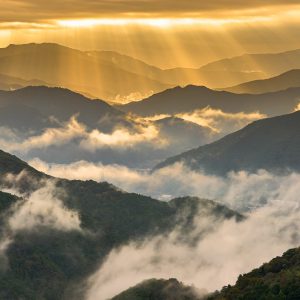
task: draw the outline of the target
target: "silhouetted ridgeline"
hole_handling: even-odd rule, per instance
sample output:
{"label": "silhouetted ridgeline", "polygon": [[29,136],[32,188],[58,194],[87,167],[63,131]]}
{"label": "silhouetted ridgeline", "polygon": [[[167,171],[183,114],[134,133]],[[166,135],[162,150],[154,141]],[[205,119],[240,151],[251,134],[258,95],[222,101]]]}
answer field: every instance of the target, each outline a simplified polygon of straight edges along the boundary
{"label": "silhouetted ridgeline", "polygon": [[244,112],[249,113],[258,111],[269,116],[279,115],[293,112],[299,103],[300,92],[300,88],[293,88],[283,91],[258,95],[242,94],[235,94],[228,92],[211,90],[205,87],[193,86],[189,86],[182,88],[178,87],[159,93],[139,102],[133,102],[125,105],[115,106],[126,112],[131,112],[139,115],[146,116],[165,114],[176,114],[186,112],[191,112],[197,109],[202,109],[209,107],[231,113],[237,113]]}

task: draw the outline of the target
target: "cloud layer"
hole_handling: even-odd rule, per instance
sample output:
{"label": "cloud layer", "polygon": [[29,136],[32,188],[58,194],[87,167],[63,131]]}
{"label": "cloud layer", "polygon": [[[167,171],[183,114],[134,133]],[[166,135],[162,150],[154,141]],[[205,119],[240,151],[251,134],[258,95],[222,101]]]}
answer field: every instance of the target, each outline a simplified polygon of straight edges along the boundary
{"label": "cloud layer", "polygon": [[[248,272],[282,253],[288,249],[299,246],[300,240],[299,232],[300,228],[300,205],[298,197],[300,189],[299,180],[295,187],[295,178],[291,177],[276,191],[283,191],[275,196],[270,189],[267,204],[249,213],[246,220],[238,223],[233,220],[221,221],[217,222],[212,216],[195,217],[193,229],[189,232],[185,231],[184,243],[180,237],[180,231],[176,230],[167,237],[159,236],[143,242],[133,242],[128,245],[112,251],[105,262],[89,280],[89,287],[86,298],[87,300],[98,299],[107,299],[146,279],[155,278],[176,278],[186,283],[211,292],[228,284],[234,284],[240,274]],[[214,231],[209,233],[196,244],[192,243],[196,235],[204,228],[211,227],[214,223]],[[256,199],[260,194],[259,187],[251,193],[257,193]],[[251,188],[249,185],[247,191],[249,193]],[[265,185],[262,181],[260,186]]]}
{"label": "cloud layer", "polygon": [[57,177],[86,180],[91,179],[97,181],[107,181],[129,192],[134,192],[150,196],[164,200],[168,200],[172,198],[189,195],[207,199],[215,199],[239,211],[248,211],[264,205],[267,201],[284,198],[288,196],[294,195],[294,200],[297,201],[297,192],[300,192],[300,174],[294,173],[280,176],[261,170],[256,173],[250,173],[243,171],[237,173],[231,172],[225,177],[220,177],[197,172],[192,170],[180,163],[175,165],[158,170],[153,173],[137,170],[133,170],[123,166],[115,165],[103,165],[100,163],[96,164],[83,161],[65,165],[53,164],[48,164],[38,159],[29,162],[32,166],[41,171]]}
{"label": "cloud layer", "polygon": [[0,127],[1,136],[0,143],[0,147],[10,152],[12,151],[16,151],[20,153],[26,153],[31,150],[36,149],[44,149],[51,146],[59,146],[67,144],[75,140],[79,140],[79,147],[85,150],[92,152],[100,148],[115,147],[120,149],[133,147],[141,143],[153,142],[157,145],[161,145],[164,141],[159,139],[159,131],[156,126],[149,124],[143,124],[136,126],[132,132],[125,128],[117,128],[111,133],[104,133],[97,129],[92,130],[88,130],[85,125],[78,122],[75,117],[72,117],[69,122],[58,128],[47,128],[39,135],[33,135],[27,138],[22,139],[19,134],[4,127]]}
{"label": "cloud layer", "polygon": [[243,112],[237,113],[226,113],[219,109],[213,109],[209,107],[201,110],[196,110],[191,113],[177,114],[178,117],[188,121],[196,123],[196,124],[210,128],[213,132],[218,133],[222,135],[225,135],[232,132],[240,129],[252,122],[267,117],[267,116],[258,112],[249,113],[249,114]]}
{"label": "cloud layer", "polygon": [[[30,163],[41,170],[57,176],[73,179],[85,179],[106,180],[117,185],[126,190],[156,196],[160,195],[162,199],[185,195],[196,195],[203,198],[215,199],[237,210],[244,212],[247,217],[244,221],[238,223],[233,220],[218,220],[210,214],[204,215],[199,213],[189,231],[185,231],[184,239],[180,238],[182,233],[180,226],[167,236],[158,236],[142,241],[132,241],[126,245],[112,251],[98,271],[89,278],[86,299],[107,299],[145,279],[154,278],[167,278],[175,277],[184,282],[211,291],[218,289],[227,284],[233,284],[239,274],[245,273],[276,256],[281,254],[287,249],[298,246],[300,242],[300,204],[299,200],[300,188],[300,174],[294,173],[278,176],[262,170],[254,174],[250,174],[246,172],[230,173],[225,177],[209,176],[195,172],[180,164],[160,170],[152,174],[115,165],[111,166],[81,162],[69,165],[48,165],[36,159]],[[73,212],[62,215],[61,204],[51,211],[56,212],[46,223],[65,228],[64,221],[74,220]],[[195,243],[195,238],[204,231],[207,233]],[[79,224],[75,216],[75,223],[67,230],[76,228]],[[21,224],[27,224],[31,229],[31,224],[22,220]],[[24,207],[25,215],[28,216],[28,208]],[[25,216],[19,210],[18,216]],[[37,205],[37,216],[39,216],[39,210]],[[35,209],[29,213],[35,213]]]}
{"label": "cloud layer", "polygon": [[145,17],[154,16],[188,16],[215,17],[230,12],[236,12],[246,10],[250,10],[244,14],[253,14],[253,10],[261,10],[272,7],[279,8],[287,8],[299,4],[298,0],[290,0],[286,1],[280,0],[270,0],[266,1],[260,0],[251,1],[229,0],[215,0],[207,2],[203,1],[190,1],[180,0],[175,2],[171,0],[156,0],[148,1],[126,0],[117,1],[105,0],[96,1],[92,0],[83,1],[77,0],[60,1],[56,0],[52,1],[30,0],[23,0],[17,1],[9,0],[0,3],[1,20],[5,21],[22,22],[36,22],[44,20],[63,18],[88,18],[97,16],[100,17],[131,17],[136,15]]}
{"label": "cloud layer", "polygon": [[152,167],[160,161],[177,154],[211,142],[246,125],[255,120],[266,117],[259,113],[252,113],[248,114],[242,113],[230,114],[217,110],[207,108],[189,113],[172,116],[166,115],[155,116],[151,118],[140,118],[133,116],[128,116],[128,124],[115,126],[111,131],[101,130],[101,125],[97,128],[90,128],[79,122],[75,115],[67,122],[47,128],[42,127],[34,131],[23,132],[5,127],[0,127],[0,148],[21,157],[26,160],[36,157],[51,162],[70,162],[82,159],[89,160],[94,162],[100,159],[102,163],[115,163],[127,165],[137,168]]}

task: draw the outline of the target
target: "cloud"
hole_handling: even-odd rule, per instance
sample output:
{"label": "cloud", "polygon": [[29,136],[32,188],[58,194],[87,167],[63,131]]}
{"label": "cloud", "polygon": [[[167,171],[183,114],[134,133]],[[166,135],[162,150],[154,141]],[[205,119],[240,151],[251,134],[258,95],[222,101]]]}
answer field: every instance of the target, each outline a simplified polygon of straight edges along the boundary
{"label": "cloud", "polygon": [[[143,93],[139,92],[133,92],[126,96],[123,96],[119,94],[114,98],[114,102],[119,103],[125,104],[128,103],[136,101],[140,101],[140,100],[141,99],[145,99],[151,96],[155,93],[152,89],[151,91]],[[117,63],[117,62],[118,61],[114,62]]]}
{"label": "cloud", "polygon": [[234,284],[239,274],[247,272],[278,255],[290,248],[298,246],[300,242],[299,232],[300,228],[300,207],[298,199],[299,191],[299,183],[297,189],[287,191],[283,197],[276,197],[265,206],[250,213],[245,221],[237,223],[233,220],[228,220],[218,223],[209,216],[202,218],[197,217],[194,221],[196,226],[191,232],[185,231],[185,240],[192,241],[194,236],[198,233],[199,229],[215,224],[215,230],[209,233],[196,244],[186,243],[179,239],[180,231],[176,230],[167,237],[159,236],[143,242],[133,242],[118,249],[113,250],[107,258],[105,262],[94,275],[89,278],[89,287],[85,300],[100,299],[107,299],[144,280],[152,278],[175,278],[187,284],[206,289],[211,292],[228,284]]}
{"label": "cloud", "polygon": [[[26,133],[16,130],[12,130],[6,127],[0,127],[0,149],[14,154],[25,160],[30,160],[35,157],[50,162],[67,163],[82,160],[97,162],[100,157],[102,164],[115,163],[122,164],[136,168],[151,168],[161,161],[167,158],[214,141],[228,133],[230,133],[263,116],[257,113],[247,114],[242,113],[236,114],[228,114],[218,110],[207,108],[182,115],[176,115],[172,117],[162,115],[151,118],[144,118],[128,115],[125,123],[112,124],[110,119],[103,118],[97,128],[90,128],[79,122],[75,116],[65,123],[57,123],[50,127],[41,128]],[[109,124],[110,131],[106,130]]]}
{"label": "cloud", "polygon": [[[22,231],[37,231],[43,228],[48,228],[61,231],[81,231],[81,223],[79,215],[77,211],[67,208],[60,199],[56,198],[57,190],[54,183],[55,182],[47,181],[40,185],[42,186],[30,195],[20,194],[20,191],[14,189],[6,190],[12,194],[24,197],[16,202],[3,217],[5,220],[5,224],[0,241],[0,253],[3,258],[7,249],[14,240],[15,234]],[[19,177],[15,177],[15,181],[12,176],[6,176],[11,180],[18,182]]]}
{"label": "cloud", "polygon": [[[93,161],[98,161],[100,156],[102,163],[119,163],[141,168],[152,167],[160,161],[176,154],[204,144],[211,141],[212,137],[209,135],[210,129],[205,130],[195,124],[186,122],[183,120],[177,120],[173,122],[167,120],[161,123],[131,116],[128,116],[126,121],[122,124],[111,124],[111,120],[102,119],[98,126],[91,129],[82,124],[77,121],[76,117],[72,117],[69,121],[63,124],[58,124],[58,127],[42,128],[40,130],[24,133],[16,130],[12,131],[4,127],[0,128],[0,148],[21,157],[26,160],[38,157],[50,162],[70,162],[82,159]],[[111,129],[107,131],[107,123]]]}
{"label": "cloud", "polygon": [[[100,163],[93,163],[82,161],[70,164],[48,164],[38,159],[34,159],[29,162],[30,165],[39,170],[53,176],[71,179],[78,179],[85,180],[92,179],[98,181],[107,181],[127,191],[155,196],[166,195],[171,192],[173,196],[185,194],[194,194],[196,188],[209,190],[213,191],[214,186],[219,183],[218,177],[206,176],[191,171],[182,165],[178,164],[158,171],[152,174],[147,171],[130,169],[124,166],[116,165],[104,165]],[[189,173],[189,177],[185,175]],[[187,193],[189,189],[190,193]]]}
{"label": "cloud", "polygon": [[158,114],[160,115],[156,115],[143,118],[146,121],[156,121],[164,119],[170,117],[172,117],[172,115],[166,114]]}
{"label": "cloud", "polygon": [[20,136],[15,133],[14,137],[12,134],[10,140],[5,137],[1,137],[0,143],[0,147],[8,151],[14,151],[21,152],[25,153],[33,149],[43,149],[48,147],[52,145],[60,145],[65,144],[71,141],[76,138],[81,137],[86,135],[86,129],[82,124],[78,123],[75,117],[72,117],[70,121],[60,128],[49,128],[45,129],[41,135],[32,136],[24,140],[21,140]]}
{"label": "cloud", "polygon": [[21,134],[1,126],[0,131],[2,136],[0,140],[0,147],[9,152],[26,153],[34,149],[44,149],[53,146],[60,146],[65,145],[73,141],[78,141],[79,147],[87,151],[93,152],[98,149],[107,148],[115,148],[118,150],[135,147],[139,144],[151,143],[156,147],[164,147],[167,143],[167,141],[159,136],[159,129],[154,125],[147,122],[147,123],[136,124],[132,130],[125,128],[117,128],[111,133],[104,133],[97,129],[94,129],[90,131],[82,124],[78,122],[75,116],[61,127],[55,128],[48,128],[44,129],[43,133],[39,135],[34,135],[24,139]]}
{"label": "cloud", "polygon": [[[266,118],[267,116],[258,112],[247,113],[243,112],[235,113],[228,113],[224,112],[220,109],[215,109],[208,107],[202,109],[198,109],[188,113],[175,114],[174,117],[182,119],[186,121],[194,123],[200,126],[205,127],[211,130],[211,135],[216,138],[238,130],[255,121],[261,119]],[[144,120],[151,122],[160,120],[165,118],[172,117],[172,115],[162,114],[149,117],[145,117]]]}
{"label": "cloud", "polygon": [[239,211],[247,211],[255,209],[273,199],[282,198],[286,195],[300,193],[300,174],[296,173],[292,173],[284,175],[276,175],[264,170],[257,171],[256,173],[249,173],[245,171],[232,172],[223,177],[208,175],[194,171],[180,163],[156,171],[152,173],[146,171],[130,169],[124,166],[114,165],[103,165],[100,163],[93,163],[82,161],[70,164],[48,164],[38,159],[35,159],[29,162],[32,166],[41,171],[54,176],[70,179],[77,179],[86,180],[91,179],[97,181],[107,181],[129,192],[134,192],[165,200],[186,195],[209,199],[215,199]]}
{"label": "cloud", "polygon": [[19,203],[13,208],[13,212],[8,221],[9,228],[14,232],[25,230],[31,231],[41,226],[55,229],[63,231],[80,230],[80,219],[78,213],[65,207],[62,201],[53,196],[55,192],[55,186],[51,183],[47,183],[45,186],[31,194],[29,198]]}
{"label": "cloud", "polygon": [[249,1],[233,0],[215,0],[207,2],[201,1],[190,1],[180,0],[175,2],[171,0],[156,0],[148,1],[126,0],[117,1],[105,0],[96,1],[92,0],[83,1],[77,0],[70,0],[62,2],[58,0],[54,0],[50,2],[38,0],[23,0],[17,1],[9,0],[0,4],[1,18],[4,22],[33,22],[64,18],[75,18],[110,17],[117,17],[140,16],[144,17],[175,16],[185,17],[189,16],[216,17],[230,13],[236,13],[244,11],[242,15],[253,15],[254,12],[261,11],[261,13],[266,14],[266,8],[283,9],[293,8],[298,4],[298,0],[270,0],[266,1],[262,0]]}
{"label": "cloud", "polygon": [[[58,123],[51,127],[25,133],[5,127],[0,127],[0,148],[21,157],[26,160],[37,157],[50,162],[68,162],[77,161],[81,159],[90,160],[94,162],[100,157],[103,163],[115,163],[124,164],[138,168],[148,168],[167,158],[214,141],[229,133],[239,129],[255,120],[265,117],[264,115],[254,112],[248,114],[244,112],[232,114],[210,108],[206,108],[188,113],[171,116],[167,115],[159,115],[148,118],[143,118],[128,114],[125,123],[111,124],[111,119],[103,118],[97,128],[90,129],[82,123],[78,122],[77,117],[73,116],[69,121],[62,124]],[[109,123],[110,131],[105,130]]]}
{"label": "cloud", "polygon": [[1,126],[0,128],[0,132],[1,140],[4,141],[9,140],[7,141],[16,140],[18,139],[18,133],[13,130],[13,129],[6,127]]}
{"label": "cloud", "polygon": [[299,111],[300,111],[300,103],[295,107],[294,112]]}
{"label": "cloud", "polygon": [[[182,117],[187,119],[191,118],[191,122],[178,118],[168,118],[164,114],[153,118],[144,118],[128,115],[125,124],[118,124],[114,126],[108,122],[112,120],[102,119],[99,128],[89,128],[77,120],[75,115],[68,122],[49,127],[25,133],[4,127],[0,127],[0,148],[21,157],[26,160],[38,157],[50,162],[68,162],[82,159],[96,161],[100,157],[103,163],[115,163],[124,164],[140,168],[152,167],[162,160],[166,158],[213,141],[224,135],[224,133],[214,132],[208,127],[199,126],[196,122],[194,115],[191,117],[187,115]],[[234,130],[252,119],[246,115],[238,116],[228,116],[222,112],[211,110],[192,113],[207,123],[201,125],[211,125],[223,127],[227,124],[227,131]],[[111,125],[111,131],[105,130],[107,124]],[[165,116],[166,120],[160,120]],[[211,115],[207,116],[210,111]]]}
{"label": "cloud", "polygon": [[138,128],[138,132],[133,133],[126,129],[117,129],[111,134],[103,133],[96,129],[92,131],[80,142],[80,146],[84,149],[90,151],[94,151],[100,148],[107,147],[111,147],[132,148],[138,144],[145,143],[153,143],[158,147],[162,146],[167,143],[159,138],[159,131],[157,127],[153,125],[147,126],[142,126]]}
{"label": "cloud", "polygon": [[203,126],[208,127],[216,133],[221,133],[224,135],[229,133],[240,129],[252,122],[267,117],[267,116],[258,112],[248,113],[241,112],[239,113],[226,113],[219,109],[213,109],[209,107],[200,110],[196,110],[190,113],[178,114],[178,117],[188,121],[193,122],[199,125]]}

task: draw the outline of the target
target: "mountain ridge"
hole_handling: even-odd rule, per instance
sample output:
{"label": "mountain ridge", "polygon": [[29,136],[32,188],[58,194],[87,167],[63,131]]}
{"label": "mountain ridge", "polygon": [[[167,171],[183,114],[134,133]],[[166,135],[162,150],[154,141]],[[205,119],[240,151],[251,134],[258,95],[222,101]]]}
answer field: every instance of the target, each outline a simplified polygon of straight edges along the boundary
{"label": "mountain ridge", "polygon": [[[245,54],[228,58],[222,59],[202,66],[202,70],[207,70],[230,68],[231,70],[236,69],[250,72],[255,71],[255,65],[259,66],[259,70],[265,72],[267,76],[273,76],[287,71],[290,69],[295,69],[295,57],[299,57],[300,53],[300,49],[295,49],[282,52],[270,53],[263,53]],[[268,59],[271,61],[264,61],[260,59]],[[296,63],[297,67],[300,63]]]}
{"label": "mountain ridge", "polygon": [[284,73],[277,76],[262,80],[258,80],[247,82],[237,86],[231,87],[224,89],[224,90],[235,93],[241,93],[260,94],[279,91],[284,90],[295,87],[300,87],[300,69],[295,69]]}
{"label": "mountain ridge", "polygon": [[149,116],[163,114],[189,113],[195,110],[202,109],[209,107],[215,109],[220,109],[225,112],[232,113],[240,113],[238,112],[252,113],[257,111],[272,116],[291,112],[299,105],[300,88],[292,88],[282,91],[257,95],[245,94],[236,94],[229,92],[212,90],[203,86],[189,85],[185,87],[178,87],[172,88],[149,97],[139,102],[134,102],[123,105],[114,106],[123,111],[137,114],[143,116]]}
{"label": "mountain ridge", "polygon": [[231,171],[244,171],[255,172],[260,169],[265,169],[272,172],[283,171],[300,171],[300,160],[297,154],[300,149],[300,134],[298,130],[300,123],[300,111],[291,114],[259,120],[252,123],[237,132],[230,134],[219,140],[210,144],[197,148],[168,159],[154,168],[156,170],[173,164],[179,162],[186,164],[193,169],[215,174],[224,175]]}
{"label": "mountain ridge", "polygon": [[[233,86],[249,81],[269,77],[259,70],[250,72],[233,68],[225,68],[210,69],[208,65],[197,68],[184,68],[162,69],[126,55],[111,51],[83,51],[53,43],[32,43],[28,44],[16,44],[0,49],[0,73],[26,80],[39,79],[51,86],[60,86],[112,102],[129,102],[133,100],[140,100],[153,94],[178,85],[183,86],[190,84],[207,86],[213,88]],[[296,63],[290,63],[290,69],[299,67]],[[75,70],[75,66],[81,70],[80,74]],[[237,58],[226,59],[230,61]],[[221,64],[217,61],[213,64]],[[53,65],[59,66],[53,69]],[[267,56],[272,54],[263,54]]]}
{"label": "mountain ridge", "polygon": [[[51,86],[60,86],[83,93],[107,100],[113,100],[119,95],[122,99],[138,92],[142,95],[148,95],[156,91],[163,90],[169,86],[159,82],[144,75],[135,74],[132,70],[127,70],[120,68],[115,64],[106,60],[102,60],[86,52],[52,43],[33,43],[29,44],[13,45],[0,49],[0,73],[11,76],[29,80],[36,78],[45,82]],[[76,70],[81,69],[80,75]],[[51,68],[54,64],[58,68]]]}

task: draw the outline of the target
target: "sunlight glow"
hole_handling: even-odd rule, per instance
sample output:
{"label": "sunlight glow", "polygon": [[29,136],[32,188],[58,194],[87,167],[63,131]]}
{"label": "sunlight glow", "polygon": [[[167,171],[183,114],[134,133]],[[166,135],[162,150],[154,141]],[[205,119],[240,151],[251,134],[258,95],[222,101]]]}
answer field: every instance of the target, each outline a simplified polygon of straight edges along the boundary
{"label": "sunlight glow", "polygon": [[61,20],[57,20],[56,23],[58,26],[72,28],[82,28],[100,26],[112,26],[135,25],[140,25],[163,28],[164,27],[168,27],[185,25],[188,26],[201,25],[220,26],[228,24],[237,24],[251,22],[261,22],[270,21],[273,19],[269,17],[250,17],[252,18],[230,19],[216,19],[194,18],[143,18],[145,19],[137,18],[117,18],[119,19],[114,18],[76,19]]}

